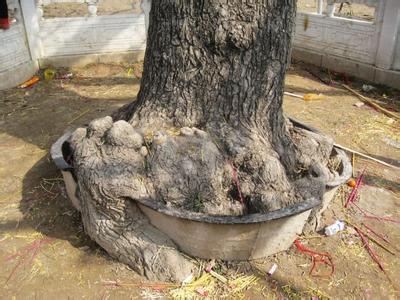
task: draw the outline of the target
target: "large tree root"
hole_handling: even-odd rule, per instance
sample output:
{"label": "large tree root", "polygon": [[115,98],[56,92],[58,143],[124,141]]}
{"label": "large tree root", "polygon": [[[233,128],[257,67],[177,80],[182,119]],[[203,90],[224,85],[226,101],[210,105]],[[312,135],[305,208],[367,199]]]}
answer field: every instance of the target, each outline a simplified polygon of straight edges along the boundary
{"label": "large tree root", "polygon": [[195,270],[195,265],[190,259],[179,252],[173,242],[165,235],[151,225],[132,199],[149,196],[143,178],[145,167],[143,163],[144,148],[142,148],[143,140],[141,136],[134,131],[131,125],[124,121],[113,123],[110,117],[92,121],[87,129],[79,128],[74,134],[71,141],[74,151],[74,166],[77,171],[78,191],[83,222],[87,234],[109,253],[110,255],[131,266],[134,270],[152,280],[182,281]]}
{"label": "large tree root", "polygon": [[318,135],[291,127],[290,134],[293,141],[284,154],[296,159],[286,160],[268,143],[255,134],[242,135],[237,131],[225,128],[221,135],[225,137],[223,141],[219,141],[216,136],[195,128],[173,128],[144,134],[134,129],[132,125],[122,120],[114,122],[110,116],[92,121],[86,129],[82,128],[75,131],[70,141],[73,151],[73,161],[78,183],[78,193],[85,230],[91,237],[111,255],[128,264],[139,273],[155,280],[181,281],[195,270],[195,264],[178,250],[170,239],[151,225],[134,201],[144,199],[160,202],[170,207],[216,215],[241,215],[246,213],[271,211],[313,197],[321,198],[329,175],[326,166],[332,146],[331,141]]}

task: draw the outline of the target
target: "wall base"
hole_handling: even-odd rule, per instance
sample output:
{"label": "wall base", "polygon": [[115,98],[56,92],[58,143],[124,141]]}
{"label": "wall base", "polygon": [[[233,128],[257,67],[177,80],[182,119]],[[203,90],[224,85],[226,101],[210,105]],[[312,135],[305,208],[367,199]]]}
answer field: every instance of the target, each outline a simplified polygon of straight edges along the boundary
{"label": "wall base", "polygon": [[326,68],[332,71],[345,73],[364,80],[375,83],[386,85],[395,88],[400,89],[400,71],[381,69],[371,65],[343,58],[330,55],[329,56],[311,51],[302,49],[294,48],[292,52],[292,59],[295,61],[301,61],[312,64],[316,66]]}
{"label": "wall base", "polygon": [[139,51],[119,52],[113,53],[91,54],[78,55],[58,56],[48,57],[39,59],[40,68],[53,67],[83,67],[89,64],[102,63],[119,63],[136,62],[144,60],[144,55],[145,51],[141,50]]}
{"label": "wall base", "polygon": [[32,61],[29,61],[24,63],[7,70],[0,72],[0,90],[2,90],[14,87],[28,80],[35,74],[38,69],[36,63]]}

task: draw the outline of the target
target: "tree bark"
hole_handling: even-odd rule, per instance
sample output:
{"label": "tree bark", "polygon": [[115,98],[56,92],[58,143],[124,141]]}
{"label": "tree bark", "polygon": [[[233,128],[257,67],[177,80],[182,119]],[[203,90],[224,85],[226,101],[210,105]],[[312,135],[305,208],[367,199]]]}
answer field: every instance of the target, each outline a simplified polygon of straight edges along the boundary
{"label": "tree bark", "polygon": [[[177,280],[195,267],[191,261],[180,255],[173,243],[165,236],[151,226],[133,201],[143,198],[164,203],[166,206],[217,215],[237,215],[275,210],[312,197],[322,198],[326,181],[330,175],[327,165],[332,149],[332,140],[294,127],[283,116],[282,107],[284,76],[289,61],[296,6],[295,0],[217,0],[213,1],[197,0],[188,1],[160,0],[152,2],[143,77],[138,99],[115,113],[112,119],[108,117],[94,121],[85,129],[77,130],[71,141],[85,227],[90,236],[110,253],[128,263],[141,273],[153,278]],[[149,263],[151,256],[162,260],[157,263]],[[160,274],[160,267],[167,276]]]}
{"label": "tree bark", "polygon": [[277,121],[273,126],[282,127],[283,120],[281,112],[283,80],[289,57],[295,13],[295,0],[285,1],[153,1],[150,15],[151,23],[148,33],[148,40],[142,84],[137,100],[127,112],[125,119],[131,120],[135,118],[147,122],[151,119],[159,120],[159,114],[163,113],[168,119],[163,118],[163,125],[167,121],[180,127],[203,127],[210,123],[227,123],[235,127],[241,126],[262,128],[269,127],[266,115],[269,110]]}

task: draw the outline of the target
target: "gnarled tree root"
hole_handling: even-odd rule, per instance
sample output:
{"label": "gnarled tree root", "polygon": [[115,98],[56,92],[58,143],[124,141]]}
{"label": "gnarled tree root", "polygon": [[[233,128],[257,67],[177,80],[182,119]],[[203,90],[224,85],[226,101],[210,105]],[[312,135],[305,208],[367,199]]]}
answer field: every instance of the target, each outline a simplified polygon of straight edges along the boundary
{"label": "gnarled tree root", "polygon": [[192,260],[180,252],[172,241],[164,234],[151,225],[133,200],[142,197],[149,197],[141,177],[144,171],[143,158],[142,137],[134,131],[131,125],[124,121],[113,123],[109,116],[92,122],[87,129],[80,128],[73,134],[71,142],[74,152],[74,167],[76,171],[82,218],[86,232],[94,240],[112,256],[127,264],[140,274],[152,280],[158,280],[180,282],[195,271],[196,267]]}
{"label": "gnarled tree root", "polygon": [[[78,184],[78,194],[84,226],[87,234],[112,256],[129,265],[139,273],[153,280],[181,281],[196,269],[194,262],[178,250],[176,246],[167,236],[151,225],[136,204],[135,200],[150,199],[175,208],[217,215],[241,215],[245,213],[273,211],[309,197],[322,198],[328,174],[323,162],[327,160],[332,149],[331,141],[315,134],[295,131],[291,134],[296,143],[293,152],[296,157],[297,166],[303,166],[307,170],[288,170],[273,147],[255,135],[249,138],[244,137],[233,130],[225,132],[222,136],[227,138],[223,141],[218,141],[210,134],[196,128],[188,128],[161,130],[147,134],[135,129],[130,123],[122,120],[113,122],[111,116],[91,121],[88,127],[77,129],[72,136],[70,142],[73,152],[73,162]],[[308,149],[310,155],[305,155],[304,149]]]}

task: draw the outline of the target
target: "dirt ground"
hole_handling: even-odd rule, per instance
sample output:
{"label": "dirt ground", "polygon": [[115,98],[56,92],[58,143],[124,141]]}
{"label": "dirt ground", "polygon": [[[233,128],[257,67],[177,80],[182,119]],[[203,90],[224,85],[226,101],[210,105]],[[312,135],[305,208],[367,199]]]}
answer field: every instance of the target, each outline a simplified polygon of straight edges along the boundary
{"label": "dirt ground", "polygon": [[[49,150],[53,142],[67,130],[86,123],[94,118],[103,116],[135,98],[140,84],[141,64],[120,66],[112,65],[90,65],[83,69],[57,70],[59,74],[74,73],[73,79],[42,81],[28,89],[12,89],[0,92],[0,280],[1,299],[81,299],[129,299],[182,297],[182,290],[176,289],[171,291],[159,286],[150,288],[145,281],[124,265],[112,259],[85,235],[79,215],[68,202],[60,174],[50,160]],[[214,288],[209,298],[286,299],[399,299],[397,280],[400,276],[400,251],[392,248],[395,256],[372,244],[387,273],[386,277],[364,248],[358,235],[351,228],[332,237],[325,237],[320,233],[300,237],[303,244],[316,251],[331,253],[335,266],[335,271],[332,277],[314,277],[309,275],[312,260],[294,247],[267,259],[248,263],[218,264],[214,270],[230,279],[242,274],[248,276],[247,286],[243,281],[234,294],[221,284],[216,286],[215,281],[206,281],[204,288]],[[317,128],[334,138],[337,143],[369,154],[400,167],[400,123],[366,106],[354,106],[360,100],[342,87],[343,80],[359,91],[361,84],[342,74],[325,73],[318,69],[300,63],[292,66],[286,79],[286,91],[299,94],[314,93],[324,95],[321,100],[307,102],[297,98],[285,97],[284,104],[285,113]],[[378,215],[400,220],[400,170],[355,157],[355,172],[357,176],[365,169],[365,184],[360,188],[359,207]],[[343,204],[351,189],[344,185],[324,215],[323,224],[330,224],[337,219],[348,219],[358,224],[362,221],[388,238],[393,245],[400,245],[400,224],[361,218],[354,208],[343,210]],[[379,100],[381,105],[394,110],[399,109],[400,92],[379,87],[367,95]],[[274,262],[279,266],[272,276],[264,275]]]}

